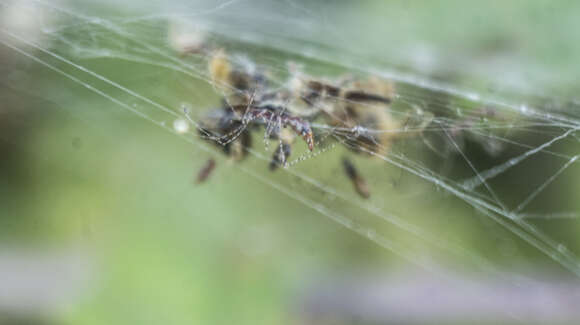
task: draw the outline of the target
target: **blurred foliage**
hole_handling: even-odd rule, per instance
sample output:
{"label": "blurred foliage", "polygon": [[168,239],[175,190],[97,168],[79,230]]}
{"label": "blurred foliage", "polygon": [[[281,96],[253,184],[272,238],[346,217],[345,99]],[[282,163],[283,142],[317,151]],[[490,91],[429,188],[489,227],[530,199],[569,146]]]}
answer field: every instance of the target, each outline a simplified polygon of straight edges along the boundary
{"label": "blurred foliage", "polygon": [[[408,262],[272,188],[226,161],[222,156],[209,153],[120,107],[83,85],[0,45],[2,73],[0,84],[0,237],[6,244],[53,246],[83,246],[96,263],[93,287],[57,317],[65,324],[293,324],[299,315],[297,295],[318,276],[409,267]],[[388,65],[490,93],[489,84],[503,77],[486,75],[490,70],[501,74],[502,63],[525,57],[513,71],[520,71],[516,84],[541,88],[540,95],[568,94],[577,87],[575,64],[580,55],[580,45],[575,39],[579,1],[476,2],[382,1],[342,2],[338,5],[318,1],[321,8],[362,30],[342,30],[340,20],[327,22],[349,39],[356,34],[357,44],[340,44],[356,53],[357,48]],[[376,177],[375,196],[388,198],[389,210],[414,217],[422,226],[445,238],[458,238],[466,250],[479,252],[507,270],[519,265],[543,268],[554,268],[541,253],[460,201],[410,175],[402,175],[393,167],[356,157],[361,169]],[[188,80],[177,72],[113,57],[74,59],[77,63],[168,107],[178,108],[185,100],[205,108],[220,102],[207,82]],[[334,176],[341,173],[339,162],[346,150],[338,149],[296,167],[316,174],[318,180],[336,187],[349,187],[347,180]],[[518,201],[508,184],[538,182],[550,176],[541,169],[556,162],[549,156],[521,166],[514,179],[500,179],[494,185],[502,199]],[[407,233],[387,228],[370,213],[353,204],[337,203],[336,210],[387,234],[388,238],[412,247],[415,241]],[[539,211],[553,211],[552,205],[566,205],[567,210],[580,210],[575,198],[578,172],[563,181],[540,204]],[[546,220],[537,223],[553,237],[578,248],[577,222],[568,220]],[[244,167],[299,192],[308,186],[286,174],[267,172],[265,162],[249,158]],[[415,59],[399,53],[414,53],[411,40],[429,44],[438,60],[432,70],[412,65]],[[467,154],[483,166],[493,166],[511,157],[511,153],[492,157],[473,144]],[[218,167],[207,183],[194,186],[195,174],[209,156],[218,159]],[[92,85],[99,82],[40,52],[41,59]],[[294,54],[282,54],[272,49],[254,50],[261,59],[272,59],[277,67]],[[99,89],[123,102],[138,105],[131,96],[110,85],[99,83]],[[306,59],[307,70],[340,74],[345,72],[332,65]],[[325,193],[310,188],[304,192],[312,201],[332,204]],[[459,100],[423,90],[418,94],[453,104]],[[87,9],[95,6],[114,17],[119,13],[100,5],[78,3],[65,5]],[[161,114],[150,112],[155,120],[171,125],[173,121]],[[575,151],[578,144],[565,143],[553,150]],[[457,166],[448,175],[464,175],[470,170]],[[413,93],[419,92],[416,86],[401,84],[399,89]],[[462,270],[461,260],[440,261]],[[527,79],[537,71],[543,71],[539,80]],[[544,102],[527,92],[525,100]],[[541,139],[527,139],[526,143],[541,144]],[[415,190],[423,195],[404,195]],[[380,55],[391,48],[395,54]],[[415,149],[417,155],[432,155]],[[461,106],[476,105],[466,100]],[[429,201],[415,202],[429,195]],[[167,30],[156,27],[162,36]],[[123,41],[112,38],[111,45]],[[459,56],[462,64],[453,65]]]}

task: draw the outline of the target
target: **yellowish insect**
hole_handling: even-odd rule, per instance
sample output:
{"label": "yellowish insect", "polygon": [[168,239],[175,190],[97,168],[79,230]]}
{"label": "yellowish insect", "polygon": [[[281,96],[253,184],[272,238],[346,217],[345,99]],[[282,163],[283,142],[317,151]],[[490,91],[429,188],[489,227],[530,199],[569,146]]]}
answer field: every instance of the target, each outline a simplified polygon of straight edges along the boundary
{"label": "yellowish insect", "polygon": [[[207,112],[202,120],[200,133],[206,138],[220,146],[226,154],[238,161],[245,158],[251,145],[251,131],[263,128],[264,138],[278,141],[269,166],[273,170],[287,164],[296,136],[302,137],[311,152],[324,133],[329,134],[353,152],[366,155],[385,155],[389,153],[393,143],[401,138],[419,134],[432,121],[432,116],[425,114],[420,124],[413,127],[413,132],[407,132],[409,117],[395,118],[391,110],[395,90],[392,82],[376,78],[363,79],[345,78],[336,82],[324,81],[296,74],[288,81],[286,87],[274,86],[267,73],[249,64],[234,64],[223,50],[217,50],[210,55],[208,66],[209,74],[215,87],[224,96],[222,105]],[[355,189],[361,197],[367,198],[371,195],[364,179],[349,160],[344,160],[343,164],[346,174],[353,182]],[[321,130],[313,129],[311,125],[319,121],[323,122]]]}

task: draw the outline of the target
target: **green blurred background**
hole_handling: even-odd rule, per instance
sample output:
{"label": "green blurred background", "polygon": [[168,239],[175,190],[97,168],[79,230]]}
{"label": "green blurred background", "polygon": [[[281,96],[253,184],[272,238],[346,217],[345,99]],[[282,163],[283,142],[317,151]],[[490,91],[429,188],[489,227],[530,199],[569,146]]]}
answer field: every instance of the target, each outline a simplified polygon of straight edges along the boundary
{"label": "green blurred background", "polygon": [[[278,72],[291,60],[313,75],[377,74],[396,77],[401,98],[435,113],[441,120],[461,121],[461,115],[479,108],[481,102],[460,95],[472,93],[515,104],[495,108],[499,119],[481,122],[484,127],[502,124],[504,119],[544,123],[540,130],[499,127],[496,135],[522,145],[506,144],[494,155],[485,149],[488,137],[466,137],[465,154],[478,170],[491,168],[578,126],[578,26],[579,1],[516,1],[512,2],[428,1],[293,1],[263,2],[239,0],[218,4],[210,2],[141,3],[0,1],[0,75],[0,241],[2,258],[35,256],[63,252],[65,263],[79,264],[80,281],[37,267],[48,283],[69,283],[69,288],[47,286],[49,291],[66,291],[63,301],[47,311],[1,307],[0,321],[65,324],[363,324],[371,321],[339,313],[310,318],[303,313],[311,307],[304,298],[316,290],[316,285],[327,280],[339,287],[353,278],[390,281],[392,273],[413,274],[420,269],[447,279],[469,274],[483,283],[506,278],[506,287],[515,286],[521,275],[543,283],[576,283],[577,265],[562,263],[561,257],[578,250],[578,167],[572,163],[524,212],[543,216],[529,222],[555,242],[545,253],[443,188],[377,159],[351,156],[369,180],[373,195],[369,203],[357,197],[340,168],[340,158],[350,153],[339,146],[293,167],[320,187],[290,172],[270,173],[266,161],[251,157],[238,166],[194,136],[174,134],[172,126],[183,105],[191,106],[196,117],[220,102],[219,94],[198,74],[206,72],[206,58],[181,56],[167,41],[173,23],[201,22],[215,42]],[[500,198],[513,209],[578,153],[578,139],[572,136],[549,147],[553,154],[537,154],[490,183]],[[393,152],[432,170],[458,188],[457,181],[474,175],[460,154],[440,158],[418,138],[397,145]],[[194,185],[196,173],[210,157],[217,160],[217,169],[207,183]],[[511,109],[523,105],[564,117],[564,121],[526,116]],[[393,215],[420,230],[418,235],[392,225]],[[457,94],[425,88],[416,80],[429,80],[434,85],[454,90]],[[254,134],[255,149],[266,156],[260,131]],[[448,150],[445,137],[435,134],[432,140]],[[464,323],[463,315],[443,322]],[[522,229],[517,223],[506,221],[514,229]],[[151,101],[174,112],[164,112]],[[557,217],[563,211],[573,217]],[[297,156],[305,149],[298,144]]]}

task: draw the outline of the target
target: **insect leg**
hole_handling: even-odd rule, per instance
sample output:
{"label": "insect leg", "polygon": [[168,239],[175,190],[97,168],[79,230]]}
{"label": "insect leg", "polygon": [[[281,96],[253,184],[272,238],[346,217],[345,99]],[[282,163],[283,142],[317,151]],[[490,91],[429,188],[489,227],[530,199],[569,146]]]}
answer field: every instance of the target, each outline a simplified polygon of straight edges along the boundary
{"label": "insect leg", "polygon": [[352,162],[348,158],[343,158],[342,162],[344,170],[347,176],[351,181],[357,193],[363,198],[367,199],[370,197],[370,193],[367,184],[365,180],[358,172],[358,171]]}
{"label": "insect leg", "polygon": [[212,173],[216,166],[216,161],[212,158],[210,158],[206,163],[199,171],[195,182],[196,184],[200,184],[206,181]]}
{"label": "insect leg", "polygon": [[281,140],[279,145],[275,151],[269,166],[270,170],[274,171],[275,170],[279,167],[283,166],[286,164],[287,160],[291,153],[291,148],[290,143],[284,140]]}

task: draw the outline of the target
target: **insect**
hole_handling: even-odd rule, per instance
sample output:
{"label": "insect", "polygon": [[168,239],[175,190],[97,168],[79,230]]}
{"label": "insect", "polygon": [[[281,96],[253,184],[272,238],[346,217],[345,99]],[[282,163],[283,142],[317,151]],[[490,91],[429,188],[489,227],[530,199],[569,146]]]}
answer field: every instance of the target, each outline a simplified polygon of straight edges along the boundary
{"label": "insect", "polygon": [[[302,138],[310,152],[324,141],[336,140],[354,153],[368,156],[388,154],[393,143],[399,139],[420,133],[431,122],[432,116],[425,115],[421,122],[409,129],[410,115],[397,118],[393,116],[390,107],[394,97],[394,86],[392,82],[376,78],[362,79],[346,77],[334,82],[314,79],[297,73],[290,78],[285,86],[274,85],[267,71],[263,71],[248,61],[237,64],[230,59],[223,50],[216,50],[209,56],[208,69],[214,86],[223,96],[221,105],[208,111],[199,122],[201,136],[221,147],[223,151],[235,161],[240,161],[246,158],[252,146],[251,131],[264,128],[264,141],[277,140],[278,144],[274,150],[269,166],[271,170],[286,166],[297,137]],[[370,197],[370,192],[363,177],[358,172],[350,160],[344,159],[343,164],[344,170],[359,195],[364,198]],[[311,124],[322,119],[324,127],[314,131]]]}

